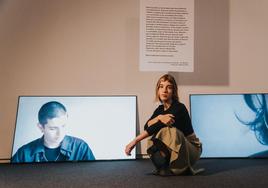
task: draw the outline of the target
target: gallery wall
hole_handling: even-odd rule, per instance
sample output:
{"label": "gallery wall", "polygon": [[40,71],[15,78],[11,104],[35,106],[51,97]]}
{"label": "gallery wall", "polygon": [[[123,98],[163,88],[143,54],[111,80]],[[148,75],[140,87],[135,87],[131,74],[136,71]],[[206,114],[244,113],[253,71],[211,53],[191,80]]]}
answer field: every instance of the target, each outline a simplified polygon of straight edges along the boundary
{"label": "gallery wall", "polygon": [[[0,159],[6,159],[10,158],[15,125],[18,96],[25,95],[137,95],[138,103],[137,132],[142,131],[144,124],[157,105],[154,101],[154,90],[157,79],[167,72],[139,72],[139,0],[61,0],[52,1],[36,0],[14,1],[2,0],[0,4],[0,109]],[[219,93],[268,92],[268,85],[265,76],[268,69],[267,61],[268,37],[267,11],[268,1],[264,0],[213,0],[195,0],[195,51],[194,63],[195,71],[191,73],[183,73],[171,72],[178,82],[180,100],[189,108],[189,93]],[[137,147],[137,154],[146,154],[146,140]],[[120,121],[120,114],[117,120]]]}

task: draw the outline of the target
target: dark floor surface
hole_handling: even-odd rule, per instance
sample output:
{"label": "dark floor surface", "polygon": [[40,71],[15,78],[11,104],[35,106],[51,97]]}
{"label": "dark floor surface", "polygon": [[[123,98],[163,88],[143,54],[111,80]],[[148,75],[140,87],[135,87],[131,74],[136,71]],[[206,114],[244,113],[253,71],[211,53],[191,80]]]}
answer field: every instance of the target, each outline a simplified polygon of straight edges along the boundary
{"label": "dark floor surface", "polygon": [[131,187],[181,187],[185,188],[196,187],[200,188],[201,187],[211,188],[220,187],[237,188],[250,187],[268,187],[268,159],[202,159],[196,164],[195,168],[205,168],[205,171],[201,174],[194,176],[183,176],[161,177],[153,175],[150,172],[154,169],[149,159],[140,159],[138,160],[114,161],[76,162],[78,163],[55,163],[33,164],[0,164],[0,187],[6,188],[13,187],[41,188],[58,187]]}

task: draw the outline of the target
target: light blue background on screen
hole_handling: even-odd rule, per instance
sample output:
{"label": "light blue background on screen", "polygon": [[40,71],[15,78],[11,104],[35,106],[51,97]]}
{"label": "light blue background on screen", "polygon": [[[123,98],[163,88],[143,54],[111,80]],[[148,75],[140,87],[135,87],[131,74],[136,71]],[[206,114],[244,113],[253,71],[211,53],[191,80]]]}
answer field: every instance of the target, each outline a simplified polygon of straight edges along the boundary
{"label": "light blue background on screen", "polygon": [[52,101],[57,101],[61,103],[66,107],[68,115],[68,123],[66,127],[67,134],[76,137],[81,138],[88,143],[95,156],[96,160],[119,159],[131,159],[135,158],[135,151],[134,149],[131,156],[126,156],[124,152],[125,145],[136,136],[136,96],[99,96],[101,97],[93,96],[91,97],[20,97],[17,116],[16,127],[12,156],[13,156],[19,147],[42,136],[41,132],[37,126],[38,120],[38,112],[41,106],[47,102]]}
{"label": "light blue background on screen", "polygon": [[253,131],[249,130],[249,128],[238,120],[235,115],[236,114],[241,118],[248,121],[253,120],[255,116],[253,112],[248,108],[243,99],[243,94],[230,94],[220,95],[216,94],[214,95],[191,95],[190,99],[191,107],[191,115],[193,127],[197,135],[200,139],[203,144],[203,152],[201,157],[247,157],[255,153],[266,150],[268,149],[268,146],[263,145],[259,143],[255,136]]}

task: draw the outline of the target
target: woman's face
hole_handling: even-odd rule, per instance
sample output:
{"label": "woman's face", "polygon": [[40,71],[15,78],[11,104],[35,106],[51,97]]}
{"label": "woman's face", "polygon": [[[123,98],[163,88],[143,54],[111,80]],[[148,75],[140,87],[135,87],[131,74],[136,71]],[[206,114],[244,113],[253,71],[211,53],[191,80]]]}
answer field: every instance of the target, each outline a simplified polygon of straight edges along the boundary
{"label": "woman's face", "polygon": [[160,97],[161,102],[165,103],[166,102],[171,102],[172,100],[173,89],[173,85],[168,81],[161,81],[159,85],[158,94],[159,99]]}

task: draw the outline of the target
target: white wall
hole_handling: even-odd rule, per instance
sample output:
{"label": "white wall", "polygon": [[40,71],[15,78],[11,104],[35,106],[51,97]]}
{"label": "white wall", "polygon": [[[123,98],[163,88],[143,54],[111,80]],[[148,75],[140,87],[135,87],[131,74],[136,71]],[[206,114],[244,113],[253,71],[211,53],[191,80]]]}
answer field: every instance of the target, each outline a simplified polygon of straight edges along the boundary
{"label": "white wall", "polygon": [[[0,108],[0,158],[10,158],[17,107],[17,99],[19,95],[86,95],[133,94],[138,96],[138,130],[142,130],[143,125],[156,106],[153,102],[155,82],[164,72],[139,72],[139,0],[73,0],[57,1],[41,0],[2,0],[0,4]],[[179,94],[182,102],[189,106],[189,93],[230,93],[253,92],[268,92],[268,85],[264,75],[268,68],[267,62],[268,36],[267,12],[268,0],[195,0],[195,73],[172,73],[176,78],[179,85]],[[145,153],[146,144],[144,140],[139,153]]]}

